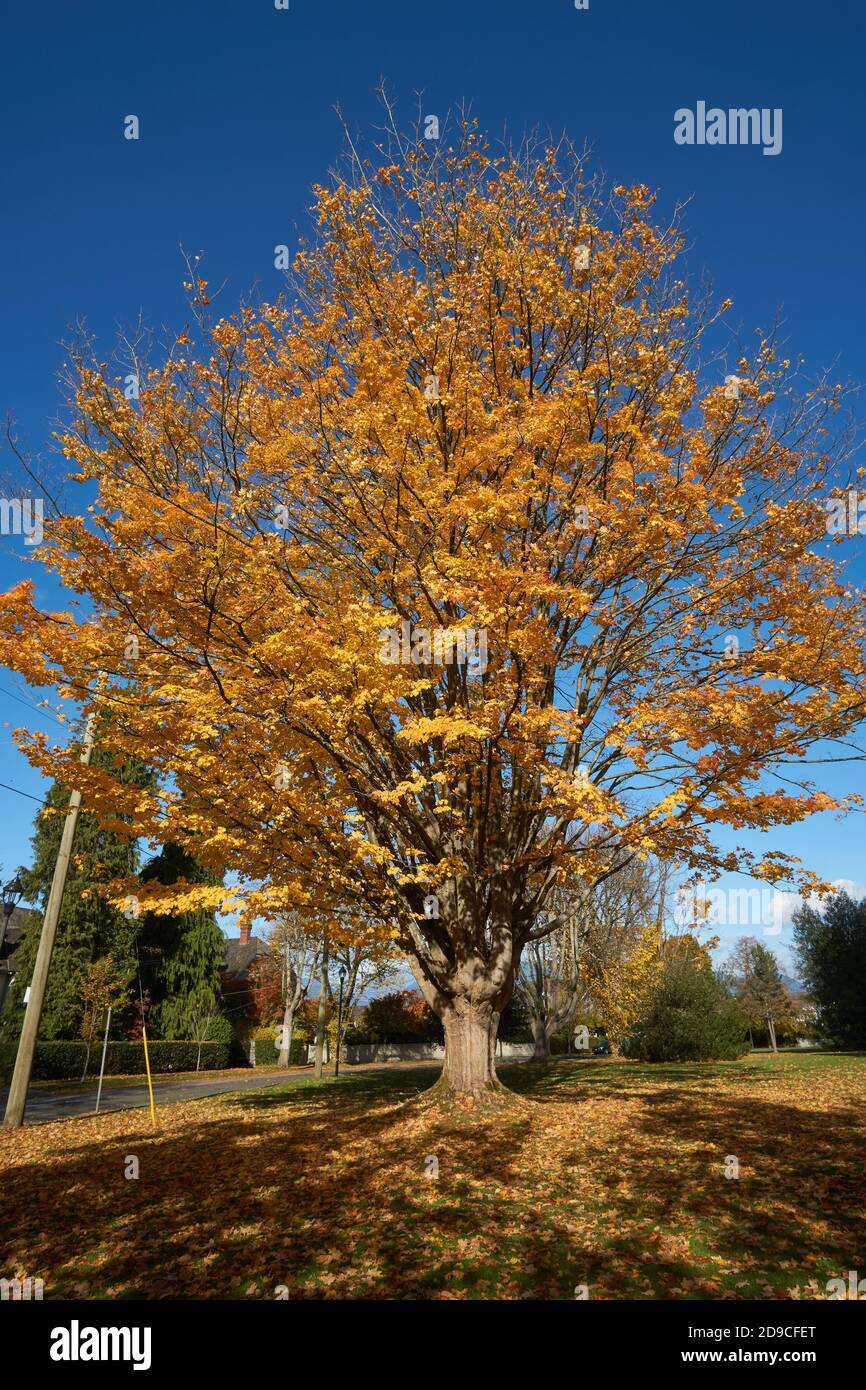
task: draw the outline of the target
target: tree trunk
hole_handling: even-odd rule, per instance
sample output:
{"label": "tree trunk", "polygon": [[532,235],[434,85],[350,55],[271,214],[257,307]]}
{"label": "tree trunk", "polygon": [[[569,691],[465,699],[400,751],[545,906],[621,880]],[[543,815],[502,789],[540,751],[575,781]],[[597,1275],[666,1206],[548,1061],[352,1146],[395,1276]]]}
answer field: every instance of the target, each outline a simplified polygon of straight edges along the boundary
{"label": "tree trunk", "polygon": [[323,1076],[323,1065],[326,1023],[326,999],[328,956],[327,950],[323,950],[321,960],[319,997],[315,1046],[314,1077],[320,1081]]}
{"label": "tree trunk", "polygon": [[277,1064],[279,1068],[287,1068],[290,1064],[290,1058],[293,1027],[294,1004],[288,998],[285,1004],[280,1047]]}
{"label": "tree trunk", "polygon": [[91,1023],[90,1032],[87,1040],[84,1067],[81,1078],[82,1083],[85,1081],[89,1067],[89,1062],[95,1023],[95,1009],[91,1017]]}
{"label": "tree trunk", "polygon": [[441,1021],[444,1033],[445,1055],[441,1074],[435,1085],[420,1098],[423,1104],[456,1105],[461,1111],[483,1106],[500,1106],[507,1103],[521,1108],[523,1101],[496,1078],[495,1051],[500,1015],[510,997],[514,984],[510,934],[504,930],[493,933],[496,948],[485,957],[469,954],[443,972],[440,979],[432,978],[421,959],[410,954],[409,961],[417,983],[429,1006]]}
{"label": "tree trunk", "polygon": [[547,1026],[543,1019],[533,1019],[531,1024],[532,1028],[534,1043],[533,1061],[544,1062],[550,1060],[550,1038]]}
{"label": "tree trunk", "polygon": [[778,1051],[774,1021],[772,1017],[768,1016],[767,1020],[769,1037],[771,1047],[774,1053]]}
{"label": "tree trunk", "polygon": [[509,1094],[498,1080],[495,1065],[495,1047],[499,1016],[489,1004],[472,1004],[468,1001],[458,1000],[443,1012],[442,1020],[445,1036],[445,1056],[441,1078],[435,1091],[475,1102],[502,1093]]}

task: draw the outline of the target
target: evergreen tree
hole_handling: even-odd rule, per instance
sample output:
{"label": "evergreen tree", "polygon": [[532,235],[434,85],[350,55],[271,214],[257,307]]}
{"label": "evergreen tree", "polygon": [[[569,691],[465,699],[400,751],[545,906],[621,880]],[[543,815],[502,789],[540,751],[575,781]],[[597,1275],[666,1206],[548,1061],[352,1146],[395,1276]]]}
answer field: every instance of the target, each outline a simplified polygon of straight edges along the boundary
{"label": "evergreen tree", "polygon": [[[152,1000],[147,1026],[157,1037],[179,1039],[199,1037],[208,1015],[216,1014],[220,972],[225,940],[212,911],[200,909],[167,916],[148,913],[142,918],[139,936],[139,956],[142,980]],[[175,844],[169,843],[144,868],[140,876],[142,883],[155,879],[164,885],[181,881],[217,885],[221,880]]]}
{"label": "evergreen tree", "polygon": [[[83,811],[79,817],[47,984],[39,1036],[44,1040],[77,1038],[82,1012],[81,982],[94,962],[110,954],[118,969],[131,975],[135,967],[134,942],[137,924],[95,892],[94,885],[137,872],[138,856],[135,841],[125,842],[115,831],[101,830],[94,817]],[[24,1012],[23,997],[33,973],[42,925],[60,844],[70,793],[69,788],[55,781],[48,794],[45,807],[62,812],[48,816],[38,812],[32,839],[33,865],[21,875],[26,901],[38,904],[39,916],[25,933],[16,958],[16,972],[2,1016],[2,1039],[14,1040],[19,1034]],[[146,785],[149,778],[140,765],[128,761],[120,764],[122,781]],[[97,746],[91,759],[94,766],[112,768],[116,777],[118,765],[110,752]]]}
{"label": "evergreen tree", "polygon": [[776,1025],[778,1020],[792,1014],[792,1000],[782,980],[777,960],[772,951],[751,937],[743,937],[737,943],[725,973],[749,1019],[750,1025],[765,1028],[773,1051],[777,1051]]}
{"label": "evergreen tree", "polygon": [[793,915],[796,948],[802,976],[817,1006],[819,1026],[826,1035],[846,1046],[859,1047],[866,1045],[866,898],[858,904],[843,891],[831,900],[822,913],[806,904]]}

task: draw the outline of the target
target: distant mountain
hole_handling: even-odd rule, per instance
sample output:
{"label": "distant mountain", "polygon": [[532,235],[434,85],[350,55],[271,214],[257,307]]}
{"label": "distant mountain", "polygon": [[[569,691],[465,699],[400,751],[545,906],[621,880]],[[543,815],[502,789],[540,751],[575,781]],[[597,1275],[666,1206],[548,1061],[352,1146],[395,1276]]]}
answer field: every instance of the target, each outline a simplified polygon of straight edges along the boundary
{"label": "distant mountain", "polygon": [[804,984],[790,976],[780,972],[781,979],[786,988],[794,992],[803,992],[806,988]]}

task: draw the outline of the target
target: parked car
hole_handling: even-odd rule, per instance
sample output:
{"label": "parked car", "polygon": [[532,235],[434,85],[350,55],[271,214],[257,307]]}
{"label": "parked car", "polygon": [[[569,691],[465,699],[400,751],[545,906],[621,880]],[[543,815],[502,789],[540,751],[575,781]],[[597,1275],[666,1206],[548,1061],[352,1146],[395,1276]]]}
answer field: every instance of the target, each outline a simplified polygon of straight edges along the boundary
{"label": "parked car", "polygon": [[611,1056],[611,1049],[609,1041],[605,1038],[593,1048],[593,1056]]}

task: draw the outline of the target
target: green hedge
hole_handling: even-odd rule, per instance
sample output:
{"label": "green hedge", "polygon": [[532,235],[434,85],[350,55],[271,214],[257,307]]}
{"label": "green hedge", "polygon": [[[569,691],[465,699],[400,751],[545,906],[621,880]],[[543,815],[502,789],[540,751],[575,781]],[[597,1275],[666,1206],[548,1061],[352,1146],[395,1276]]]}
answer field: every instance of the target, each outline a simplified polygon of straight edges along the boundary
{"label": "green hedge", "polygon": [[[76,1041],[37,1042],[32,1073],[33,1080],[80,1079],[83,1070],[86,1052],[86,1044]],[[148,1054],[151,1072],[160,1073],[195,1071],[199,1052],[199,1044],[192,1041],[178,1041],[148,1040]],[[109,1041],[106,1054],[105,1075],[139,1075],[145,1072],[144,1048],[141,1042]],[[201,1043],[201,1069],[225,1069],[229,1064],[229,1043]],[[0,1043],[0,1078],[5,1082],[11,1078],[18,1044]],[[88,1076],[98,1075],[101,1058],[101,1045],[91,1048]]]}
{"label": "green hedge", "polygon": [[[272,1030],[266,1034],[257,1033],[255,1038],[256,1048],[256,1067],[275,1067],[279,1056],[279,1048],[276,1042]],[[290,1065],[305,1065],[307,1061],[308,1040],[293,1037],[290,1049]],[[248,1066],[248,1051],[245,1060]]]}

